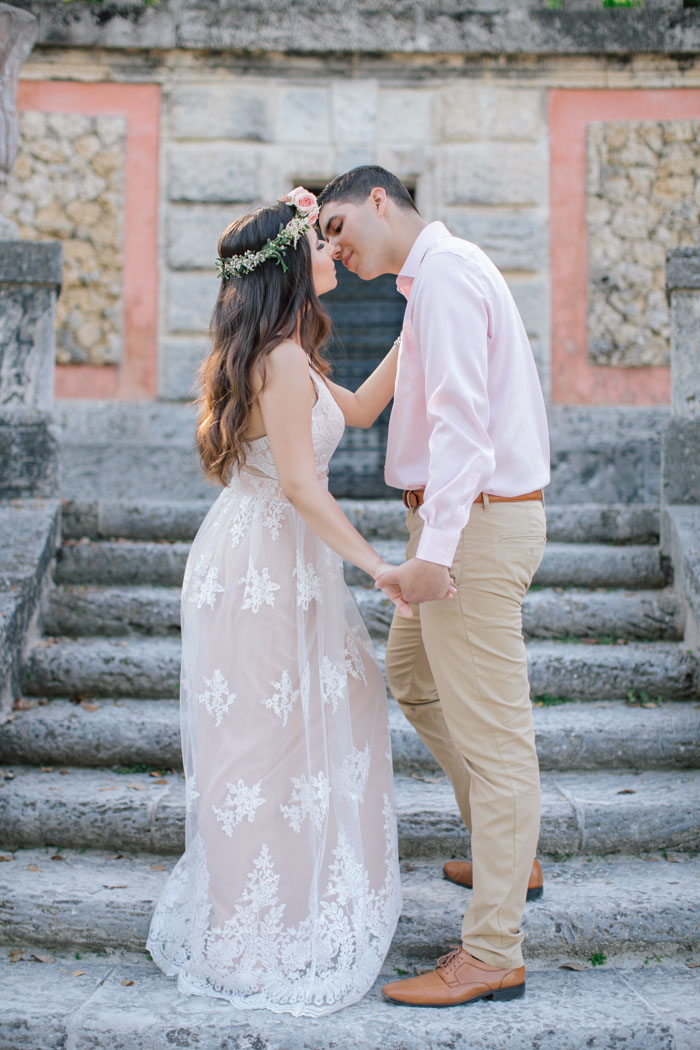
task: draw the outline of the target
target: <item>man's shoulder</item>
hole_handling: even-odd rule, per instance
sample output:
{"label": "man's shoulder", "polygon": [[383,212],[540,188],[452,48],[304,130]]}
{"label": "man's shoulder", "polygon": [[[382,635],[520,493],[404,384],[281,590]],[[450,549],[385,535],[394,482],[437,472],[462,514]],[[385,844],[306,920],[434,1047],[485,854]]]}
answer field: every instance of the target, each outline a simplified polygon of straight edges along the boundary
{"label": "man's shoulder", "polygon": [[446,231],[444,235],[435,241],[426,252],[421,264],[418,277],[423,277],[426,281],[450,279],[467,282],[483,290],[486,283],[491,283],[483,279],[491,277],[494,265],[484,251],[477,244],[456,236]]}

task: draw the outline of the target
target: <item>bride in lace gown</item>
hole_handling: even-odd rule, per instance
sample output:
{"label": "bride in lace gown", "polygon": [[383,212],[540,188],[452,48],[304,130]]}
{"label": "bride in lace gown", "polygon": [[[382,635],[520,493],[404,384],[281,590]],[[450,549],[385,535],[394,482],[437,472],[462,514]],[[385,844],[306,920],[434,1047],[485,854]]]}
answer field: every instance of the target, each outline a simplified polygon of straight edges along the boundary
{"label": "bride in lace gown", "polygon": [[232,224],[219,243],[222,283],[212,325],[215,348],[205,368],[198,440],[205,470],[227,482],[196,535],[186,567],[182,595],[181,731],[186,785],[186,849],[167,881],[152,921],[147,945],[155,962],[185,993],[221,996],[237,1006],[318,1017],[358,1000],[374,983],[394,933],[401,906],[386,691],[367,631],[343,580],[343,556],[375,576],[385,564],[349,522],[327,490],[328,463],[347,421],[369,426],[392,396],[397,347],[355,395],[326,381],[318,347],[329,326],[316,295],[336,285],[330,247],[316,238],[312,197],[294,190],[289,202],[262,209]]}

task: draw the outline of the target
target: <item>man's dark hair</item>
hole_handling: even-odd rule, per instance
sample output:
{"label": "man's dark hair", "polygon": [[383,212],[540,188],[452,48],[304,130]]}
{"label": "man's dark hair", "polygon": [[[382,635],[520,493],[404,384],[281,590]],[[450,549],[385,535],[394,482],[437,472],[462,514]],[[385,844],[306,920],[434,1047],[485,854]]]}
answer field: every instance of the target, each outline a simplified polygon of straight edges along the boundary
{"label": "man's dark hair", "polygon": [[399,179],[392,173],[382,167],[374,165],[362,165],[335,177],[327,184],[318,197],[319,208],[330,202],[339,200],[355,204],[363,204],[372,191],[376,187],[384,188],[388,196],[401,208],[417,210],[412,197]]}

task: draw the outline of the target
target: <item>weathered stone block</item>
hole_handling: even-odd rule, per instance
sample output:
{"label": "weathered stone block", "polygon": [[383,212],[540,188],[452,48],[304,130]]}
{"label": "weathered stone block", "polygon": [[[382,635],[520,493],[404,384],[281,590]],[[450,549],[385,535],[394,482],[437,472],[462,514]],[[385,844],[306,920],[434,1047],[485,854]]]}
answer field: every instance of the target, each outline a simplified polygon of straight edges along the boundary
{"label": "weathered stone block", "polygon": [[204,146],[188,145],[171,146],[168,158],[168,187],[169,199],[173,201],[217,202],[253,202],[260,198],[262,189],[261,171],[263,158],[260,150],[245,146],[222,144]]}
{"label": "weathered stone block", "polygon": [[250,209],[242,206],[232,206],[187,204],[169,206],[166,217],[166,245],[168,263],[174,269],[202,268],[211,270],[216,260],[218,240],[226,228],[235,219],[246,213]]}
{"label": "weathered stone block", "polygon": [[485,251],[501,270],[537,271],[545,269],[548,263],[548,222],[545,212],[534,208],[525,210],[497,209],[467,209],[449,212],[445,218],[446,224],[455,235],[475,243]]}
{"label": "weathered stone block", "polygon": [[506,141],[535,141],[541,138],[544,128],[544,92],[537,90],[489,85],[468,81],[452,85],[442,91],[440,101],[442,138],[447,141],[483,140]]}
{"label": "weathered stone block", "polygon": [[447,148],[444,167],[444,199],[447,205],[496,204],[536,205],[545,203],[548,183],[547,156],[546,150],[540,144],[504,143],[495,144],[475,143],[469,146],[453,146]]}
{"label": "weathered stone block", "polygon": [[61,280],[62,249],[60,244],[16,242],[0,242],[0,407],[23,407],[46,411],[50,410],[53,398],[55,301]]}
{"label": "weathered stone block", "polygon": [[166,98],[167,129],[171,138],[250,140],[263,141],[271,139],[271,98],[264,88],[249,88],[234,80],[224,82],[210,83],[191,82],[173,85]]}
{"label": "weathered stone block", "polygon": [[662,454],[662,502],[668,504],[700,504],[700,417],[692,418],[673,416],[663,437]]}
{"label": "weathered stone block", "polygon": [[34,15],[15,6],[2,3],[0,7],[0,38],[2,42],[0,53],[0,171],[10,171],[14,163],[18,145],[18,127],[15,107],[17,84],[21,67],[31,50],[36,39],[38,28],[38,23]]}
{"label": "weathered stone block", "polygon": [[382,144],[415,145],[427,145],[433,141],[434,125],[433,115],[434,103],[433,92],[425,90],[407,89],[401,90],[384,89],[379,91],[376,121],[376,140]]}
{"label": "weathered stone block", "polygon": [[286,142],[327,141],[330,135],[330,112],[328,91],[321,87],[290,87],[282,92],[278,105],[277,130],[277,141]]}
{"label": "weathered stone block", "polygon": [[672,292],[671,373],[671,402],[674,415],[686,418],[696,418],[700,421],[700,290],[676,290]]}
{"label": "weathered stone block", "polygon": [[194,339],[170,339],[166,340],[161,347],[159,362],[159,382],[158,395],[160,399],[174,401],[189,401],[199,392],[198,371],[200,366],[211,350],[210,340]]}
{"label": "weathered stone block", "polygon": [[376,81],[335,82],[332,86],[332,116],[335,141],[340,145],[346,144],[372,146],[375,142],[378,101],[378,89]]}
{"label": "weathered stone block", "polygon": [[54,495],[57,490],[58,468],[58,445],[56,431],[48,415],[24,408],[14,409],[5,408],[0,413],[0,500],[15,499],[30,496],[46,497]]}
{"label": "weathered stone block", "polygon": [[200,274],[171,273],[168,279],[166,294],[166,312],[168,331],[173,332],[186,332],[203,333],[207,332],[218,292],[219,283],[214,273]]}

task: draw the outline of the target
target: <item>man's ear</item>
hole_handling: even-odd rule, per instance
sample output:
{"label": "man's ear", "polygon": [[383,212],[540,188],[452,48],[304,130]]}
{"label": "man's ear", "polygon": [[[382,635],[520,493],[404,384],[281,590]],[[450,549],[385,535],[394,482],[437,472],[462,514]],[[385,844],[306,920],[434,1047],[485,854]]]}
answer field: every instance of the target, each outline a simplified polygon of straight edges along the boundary
{"label": "man's ear", "polygon": [[386,190],[382,187],[376,187],[370,192],[370,197],[377,214],[382,217],[385,214],[388,200]]}

